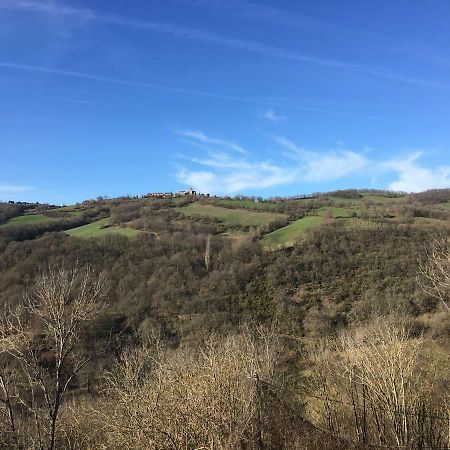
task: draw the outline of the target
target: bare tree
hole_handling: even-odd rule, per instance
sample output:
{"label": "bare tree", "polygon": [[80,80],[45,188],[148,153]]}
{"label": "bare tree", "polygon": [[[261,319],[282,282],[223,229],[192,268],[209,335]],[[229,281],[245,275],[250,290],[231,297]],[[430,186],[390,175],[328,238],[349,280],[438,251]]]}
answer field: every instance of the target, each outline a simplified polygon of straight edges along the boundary
{"label": "bare tree", "polygon": [[206,270],[208,271],[210,270],[211,262],[211,235],[208,235],[206,242],[206,245],[204,258]]}
{"label": "bare tree", "polygon": [[441,301],[445,308],[450,312],[450,307],[448,303],[448,299],[450,294],[450,246],[447,235],[438,235],[431,240],[425,248],[426,257],[426,261],[420,265],[418,281],[419,285],[423,291]]}
{"label": "bare tree", "polygon": [[[0,390],[7,413],[10,431],[16,447],[24,447],[24,436],[28,435],[39,449],[55,449],[58,415],[71,383],[80,371],[95,355],[83,352],[79,344],[86,323],[94,319],[104,307],[105,287],[105,279],[103,275],[96,275],[89,266],[83,270],[76,266],[72,268],[57,267],[44,272],[38,277],[34,288],[18,307],[5,313],[0,327],[0,354],[3,360],[3,364],[0,370]],[[28,428],[27,432],[19,432],[18,428],[19,410],[25,411],[32,420],[33,426]]]}

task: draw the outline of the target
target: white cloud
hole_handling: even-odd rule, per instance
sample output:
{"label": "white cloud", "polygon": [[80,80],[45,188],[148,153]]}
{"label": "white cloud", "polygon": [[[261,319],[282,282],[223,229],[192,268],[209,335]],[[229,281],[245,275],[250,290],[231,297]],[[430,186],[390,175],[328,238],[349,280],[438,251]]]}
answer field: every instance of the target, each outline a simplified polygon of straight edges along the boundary
{"label": "white cloud", "polygon": [[364,155],[348,150],[329,151],[325,153],[306,151],[287,139],[279,136],[274,137],[277,143],[284,148],[284,152],[277,152],[277,162],[257,159],[247,154],[236,154],[223,151],[222,143],[230,141],[215,140],[211,138],[203,139],[206,135],[200,131],[188,136],[185,132],[184,136],[193,138],[212,145],[206,148],[203,155],[184,158],[195,164],[194,168],[182,167],[176,174],[178,180],[203,192],[227,194],[240,193],[250,190],[265,189],[295,183],[317,183],[331,181],[357,172],[367,166],[368,161]]}
{"label": "white cloud", "polygon": [[396,172],[398,175],[398,179],[390,183],[388,187],[392,191],[418,192],[435,188],[450,188],[450,166],[440,166],[434,169],[429,169],[419,165],[417,160],[424,154],[421,152],[415,152],[406,159],[398,160],[392,160],[387,162],[382,165],[387,170]]}
{"label": "white cloud", "polygon": [[246,156],[239,156],[209,149],[205,156],[189,158],[191,162],[202,169],[192,169],[184,167],[179,170],[176,176],[178,180],[188,185],[192,185],[198,190],[202,192],[215,193],[224,193],[228,194],[242,192],[251,189],[263,189],[285,184],[294,180],[295,172],[291,168],[277,165],[267,161],[255,161],[251,160]]}
{"label": "white cloud", "polygon": [[201,192],[206,193],[215,192],[214,186],[218,187],[220,184],[217,175],[209,171],[191,171],[184,169],[180,169],[176,176],[179,181],[187,185],[192,186],[197,190]]}
{"label": "white cloud", "polygon": [[350,150],[342,149],[323,152],[315,152],[304,150],[291,141],[282,136],[272,136],[276,142],[287,150],[283,155],[296,162],[302,173],[302,180],[309,182],[321,182],[330,181],[341,178],[347,175],[354,174],[364,169],[368,166],[370,161],[362,154]]}
{"label": "white cloud", "polygon": [[201,154],[183,157],[191,163],[181,168],[176,175],[180,182],[193,186],[203,192],[222,194],[233,194],[291,184],[306,185],[312,190],[320,190],[325,185],[336,180],[353,177],[367,180],[368,187],[375,176],[378,180],[390,178],[395,180],[379,187],[396,191],[417,192],[433,188],[450,188],[450,166],[443,165],[435,168],[427,168],[419,163],[419,158],[423,156],[423,152],[416,152],[403,159],[378,160],[368,157],[366,149],[355,151],[342,146],[326,151],[313,151],[305,149],[283,136],[272,136],[273,141],[277,144],[276,162],[261,159],[247,153],[236,154],[233,150],[243,147],[228,140],[211,138],[199,130],[179,133],[193,141],[194,145],[200,143]]}
{"label": "white cloud", "polygon": [[369,162],[366,157],[358,153],[351,151],[334,151],[323,154],[316,153],[307,163],[306,174],[305,179],[308,181],[314,181],[314,182],[335,180],[351,174],[354,174],[364,169],[368,166]]}
{"label": "white cloud", "polygon": [[261,117],[272,122],[280,122],[286,120],[286,117],[279,115],[272,109],[269,109],[261,113]]}
{"label": "white cloud", "polygon": [[304,150],[296,145],[295,143],[288,139],[282,136],[274,135],[275,136],[272,136],[273,140],[281,146],[290,151],[292,153],[288,153],[288,156],[296,155],[300,155],[306,152]]}

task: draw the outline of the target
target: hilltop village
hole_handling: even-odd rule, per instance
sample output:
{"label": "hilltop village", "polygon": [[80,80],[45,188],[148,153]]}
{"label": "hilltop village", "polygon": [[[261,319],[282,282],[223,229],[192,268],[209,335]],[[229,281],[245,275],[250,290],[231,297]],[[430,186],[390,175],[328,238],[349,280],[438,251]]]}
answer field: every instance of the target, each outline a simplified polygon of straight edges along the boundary
{"label": "hilltop village", "polygon": [[191,186],[187,191],[169,192],[164,193],[160,192],[149,193],[144,197],[151,198],[172,198],[176,197],[193,196],[206,197],[210,197],[209,193],[204,194],[202,193],[197,193]]}

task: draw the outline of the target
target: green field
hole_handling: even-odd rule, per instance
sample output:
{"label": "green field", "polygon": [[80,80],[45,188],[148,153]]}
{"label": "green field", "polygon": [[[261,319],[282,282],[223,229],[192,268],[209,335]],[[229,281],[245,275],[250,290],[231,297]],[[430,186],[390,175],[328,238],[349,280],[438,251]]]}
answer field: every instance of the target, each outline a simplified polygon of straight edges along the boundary
{"label": "green field", "polygon": [[322,217],[329,215],[329,217],[334,218],[347,218],[352,216],[352,212],[350,209],[346,209],[337,207],[322,207],[317,210],[318,215]]}
{"label": "green field", "polygon": [[261,212],[242,209],[232,209],[194,203],[184,207],[174,208],[179,212],[187,216],[210,217],[218,220],[225,225],[234,226],[256,226],[287,218],[286,214],[277,213]]}
{"label": "green field", "polygon": [[1,226],[18,225],[30,225],[58,220],[57,218],[50,217],[40,214],[25,214],[27,215],[18,216],[11,219]]}
{"label": "green field", "polygon": [[251,200],[241,200],[223,199],[217,201],[218,205],[229,207],[258,210],[259,211],[270,211],[276,209],[276,204],[269,202],[261,202],[257,203]]}
{"label": "green field", "polygon": [[262,243],[265,248],[270,249],[292,246],[295,242],[304,236],[305,232],[319,225],[323,222],[323,218],[319,216],[308,216],[303,218],[299,219],[287,226],[274,231],[268,234],[262,239]]}
{"label": "green field", "polygon": [[132,237],[138,235],[140,232],[136,230],[128,228],[112,227],[107,227],[109,223],[109,218],[105,218],[95,222],[68,230],[66,233],[73,237],[84,238],[98,237],[102,237],[115,234],[122,235],[128,237]]}

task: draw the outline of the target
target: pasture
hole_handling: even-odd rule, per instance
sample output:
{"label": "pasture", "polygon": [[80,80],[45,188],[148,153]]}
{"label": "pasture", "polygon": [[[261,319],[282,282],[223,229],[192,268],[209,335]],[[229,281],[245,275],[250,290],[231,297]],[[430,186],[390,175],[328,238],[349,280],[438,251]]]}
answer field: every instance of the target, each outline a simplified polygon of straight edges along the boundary
{"label": "pasture", "polygon": [[348,218],[352,216],[353,211],[349,209],[346,209],[338,207],[322,207],[317,210],[317,214],[322,217],[341,218]]}
{"label": "pasture", "polygon": [[67,229],[66,233],[73,237],[81,238],[102,237],[110,235],[122,235],[128,237],[133,237],[139,234],[140,232],[136,230],[129,228],[125,228],[108,226],[109,224],[109,218],[105,218],[95,222],[68,230]]}
{"label": "pasture", "polygon": [[257,226],[273,222],[277,220],[287,219],[287,215],[279,213],[262,212],[245,209],[232,209],[194,203],[184,207],[175,208],[178,212],[190,217],[207,217],[215,219],[228,226]]}
{"label": "pasture", "polygon": [[51,217],[46,216],[42,214],[27,214],[19,216],[10,219],[4,224],[0,225],[3,227],[13,225],[31,225],[58,220],[57,218]]}
{"label": "pasture", "polygon": [[294,245],[295,242],[304,236],[307,231],[318,226],[323,222],[323,218],[319,216],[307,216],[297,220],[289,225],[274,231],[266,235],[262,240],[263,247],[267,249],[275,249],[283,247],[288,247]]}
{"label": "pasture", "polygon": [[277,205],[271,202],[255,202],[251,200],[227,199],[221,199],[216,202],[220,206],[247,209],[262,211],[271,211],[275,209]]}

